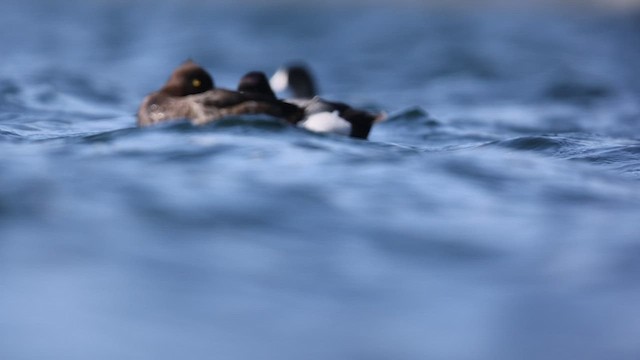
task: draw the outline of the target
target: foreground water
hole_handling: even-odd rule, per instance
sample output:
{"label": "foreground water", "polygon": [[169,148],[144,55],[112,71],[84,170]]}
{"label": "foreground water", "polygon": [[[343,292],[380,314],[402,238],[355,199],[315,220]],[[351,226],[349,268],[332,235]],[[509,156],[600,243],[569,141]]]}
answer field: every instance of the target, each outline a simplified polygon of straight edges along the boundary
{"label": "foreground water", "polygon": [[[202,4],[143,3],[136,4],[24,1],[0,6],[0,172],[0,359],[516,359],[640,359],[640,73],[639,14],[497,10],[450,11],[419,8],[224,7]],[[250,68],[272,72],[283,62],[304,58],[316,72],[324,96],[390,112],[390,120],[374,128],[368,142],[309,133],[263,117],[230,119],[198,129],[182,122],[148,129],[135,129],[134,113],[143,95],[162,85],[172,68],[190,56],[212,71],[218,85],[229,87]]]}

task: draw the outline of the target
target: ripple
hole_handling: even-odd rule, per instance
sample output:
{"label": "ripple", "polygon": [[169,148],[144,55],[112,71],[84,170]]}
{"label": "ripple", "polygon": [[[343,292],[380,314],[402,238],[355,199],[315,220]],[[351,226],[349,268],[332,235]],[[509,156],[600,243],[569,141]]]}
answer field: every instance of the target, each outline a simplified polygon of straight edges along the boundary
{"label": "ripple", "polygon": [[613,95],[613,91],[611,88],[604,85],[570,82],[559,82],[549,87],[545,92],[545,96],[553,100],[567,102],[573,102],[587,104],[594,102],[594,101],[604,99]]}
{"label": "ripple", "polygon": [[14,139],[18,139],[21,137],[20,135],[13,132],[4,130],[0,130],[0,137],[5,138]]}
{"label": "ripple", "polygon": [[[21,0],[0,2],[0,42],[2,48],[0,84],[0,358],[99,359],[133,357],[137,359],[204,358],[215,352],[220,358],[341,359],[345,358],[472,359],[551,358],[638,359],[638,266],[640,194],[637,15],[543,10],[521,12],[479,7],[443,9],[395,6],[282,6],[163,0],[130,2]],[[240,76],[252,68],[270,73],[285,61],[307,60],[327,97],[353,104],[374,104],[391,113],[387,121],[374,125],[369,141],[312,133],[266,117],[232,117],[201,127],[182,121],[137,129],[134,112],[144,96],[162,85],[173,68],[188,56],[204,65],[222,88],[234,88]]]}
{"label": "ripple", "polygon": [[381,123],[381,124],[397,122],[408,122],[416,124],[431,126],[438,126],[440,122],[430,117],[429,113],[423,109],[419,107],[412,107],[407,109],[406,109],[395,112],[389,115],[387,120]]}
{"label": "ripple", "polygon": [[496,142],[495,145],[517,150],[529,150],[544,153],[552,154],[556,153],[566,146],[571,146],[571,144],[568,140],[561,138],[546,136],[527,136],[523,137],[520,137],[513,139]]}

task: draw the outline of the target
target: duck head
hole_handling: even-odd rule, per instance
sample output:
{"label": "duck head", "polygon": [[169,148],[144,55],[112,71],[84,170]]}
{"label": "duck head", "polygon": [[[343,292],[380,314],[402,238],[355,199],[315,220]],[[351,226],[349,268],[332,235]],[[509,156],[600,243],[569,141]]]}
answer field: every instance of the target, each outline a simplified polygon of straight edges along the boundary
{"label": "duck head", "polygon": [[239,83],[238,87],[238,91],[244,93],[255,95],[258,94],[275,100],[276,96],[272,90],[268,80],[265,74],[257,71],[253,71],[246,74],[242,77]]}
{"label": "duck head", "polygon": [[214,83],[212,78],[207,71],[191,60],[188,60],[177,68],[176,68],[167,82],[159,92],[175,97],[179,97],[201,93],[205,92],[214,88]]}
{"label": "duck head", "polygon": [[281,68],[271,77],[270,82],[271,87],[277,92],[281,92],[287,90],[291,92],[294,98],[312,98],[318,94],[318,91],[313,77],[308,67],[301,63],[299,64],[291,64]]}

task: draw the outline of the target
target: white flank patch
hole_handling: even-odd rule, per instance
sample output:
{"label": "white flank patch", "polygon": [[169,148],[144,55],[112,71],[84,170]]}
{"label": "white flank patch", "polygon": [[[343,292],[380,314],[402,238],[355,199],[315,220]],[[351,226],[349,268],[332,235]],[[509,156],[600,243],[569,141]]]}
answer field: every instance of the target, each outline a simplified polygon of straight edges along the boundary
{"label": "white flank patch", "polygon": [[272,76],[269,82],[271,87],[274,92],[281,92],[287,89],[289,85],[288,82],[288,74],[287,70],[281,68]]}
{"label": "white flank patch", "polygon": [[332,133],[350,136],[351,130],[351,124],[339,116],[337,111],[332,112],[323,112],[311,115],[306,119],[297,125],[313,132],[328,133]]}

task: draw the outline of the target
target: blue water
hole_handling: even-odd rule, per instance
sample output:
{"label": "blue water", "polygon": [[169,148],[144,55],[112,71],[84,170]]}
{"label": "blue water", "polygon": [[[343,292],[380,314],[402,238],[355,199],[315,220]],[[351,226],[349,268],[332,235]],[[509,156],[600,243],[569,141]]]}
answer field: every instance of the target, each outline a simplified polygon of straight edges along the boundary
{"label": "blue water", "polygon": [[[0,359],[635,359],[640,359],[640,51],[640,13],[584,9],[437,9],[426,7],[217,5],[205,2],[140,1],[136,2],[22,0],[0,4],[0,295]],[[390,113],[390,120],[373,128],[369,142],[310,133],[265,117],[233,118],[198,128],[182,122],[137,130],[134,113],[143,97],[162,85],[174,67],[191,57],[209,70],[220,87],[232,87],[244,72],[255,69],[271,73],[288,60],[305,60],[315,72],[323,96]]]}

